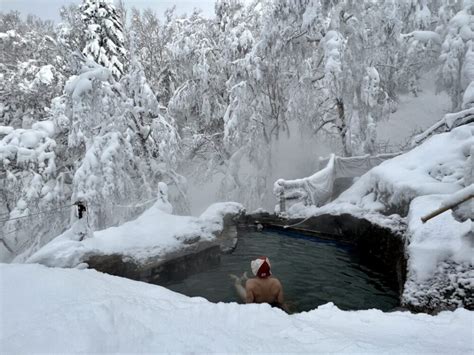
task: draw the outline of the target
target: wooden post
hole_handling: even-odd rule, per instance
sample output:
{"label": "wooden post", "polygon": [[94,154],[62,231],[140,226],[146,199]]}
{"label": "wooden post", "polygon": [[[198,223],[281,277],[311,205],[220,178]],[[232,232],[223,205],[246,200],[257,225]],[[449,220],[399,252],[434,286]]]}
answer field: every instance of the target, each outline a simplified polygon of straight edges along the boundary
{"label": "wooden post", "polygon": [[280,194],[279,198],[280,210],[280,214],[286,212],[286,205],[285,200],[284,191],[281,191]]}
{"label": "wooden post", "polygon": [[452,204],[439,208],[436,210],[423,217],[421,217],[422,222],[425,223],[429,220],[443,213],[444,212],[453,208],[460,204],[461,204],[469,200],[474,197],[474,195],[470,195],[465,198],[453,204]]}

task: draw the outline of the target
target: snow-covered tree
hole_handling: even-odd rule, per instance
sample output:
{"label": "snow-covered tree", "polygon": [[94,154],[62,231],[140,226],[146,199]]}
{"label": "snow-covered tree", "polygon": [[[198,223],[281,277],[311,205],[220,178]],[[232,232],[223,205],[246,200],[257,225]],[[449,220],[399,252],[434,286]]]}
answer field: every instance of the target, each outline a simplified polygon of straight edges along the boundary
{"label": "snow-covered tree", "polygon": [[139,162],[142,166],[140,170],[144,172],[148,190],[152,194],[158,181],[164,180],[171,186],[175,193],[172,197],[177,212],[188,212],[189,208],[187,204],[186,188],[183,177],[175,171],[181,154],[180,149],[180,139],[173,118],[162,111],[156,95],[149,84],[142,65],[137,55],[136,44],[137,35],[132,32],[130,40],[130,62],[127,74],[123,76],[120,82],[127,98],[126,111],[129,118],[129,123],[135,132],[132,144],[136,155],[142,158]]}
{"label": "snow-covered tree", "polygon": [[50,100],[60,93],[64,79],[62,73],[62,62],[51,23],[42,21],[32,16],[27,17],[26,21],[22,20],[17,13],[0,14],[0,28],[6,32],[0,32],[0,47],[1,57],[0,66],[1,70],[0,91],[2,98],[0,105],[0,125],[7,125],[15,127],[31,128],[31,124],[38,120],[42,120],[46,118]]}
{"label": "snow-covered tree", "polygon": [[64,68],[64,75],[68,77],[78,73],[82,66],[84,59],[82,53],[83,48],[86,46],[86,38],[84,34],[86,33],[86,26],[82,19],[82,15],[79,6],[73,4],[68,6],[64,6],[60,9],[61,21],[56,28],[57,39],[61,57],[62,57],[65,63]]}
{"label": "snow-covered tree", "polygon": [[86,28],[86,42],[83,51],[84,55],[107,68],[111,70],[115,78],[119,78],[124,72],[126,53],[124,47],[124,40],[122,20],[111,0],[84,0],[80,7],[82,18]]}
{"label": "snow-covered tree", "polygon": [[171,43],[174,39],[176,27],[175,16],[173,9],[166,10],[164,20],[161,20],[157,14],[150,9],[143,10],[142,12],[134,8],[131,14],[130,30],[134,32],[136,37],[136,42],[138,50],[136,54],[143,67],[144,72],[150,85],[154,90],[163,106],[167,105],[176,88],[177,80],[177,76],[175,63],[172,58],[170,49],[167,45]]}
{"label": "snow-covered tree", "polygon": [[[239,198],[251,208],[257,207],[258,201],[263,201],[269,188],[268,178],[272,170],[271,148],[273,143],[278,140],[281,134],[289,134],[289,122],[298,117],[294,114],[300,101],[294,93],[301,93],[300,88],[313,80],[306,70],[312,63],[312,55],[320,37],[317,21],[318,3],[313,1],[295,2],[283,1],[278,3],[260,2],[261,14],[254,18],[256,25],[246,30],[252,33],[252,45],[242,58],[233,61],[232,73],[228,82],[229,102],[224,119],[224,145],[229,158],[222,189],[226,194],[226,198]],[[318,99],[315,95],[312,99],[312,105],[317,105]],[[306,80],[301,80],[302,75],[306,75]],[[310,113],[312,108],[305,106]]]}
{"label": "snow-covered tree", "polygon": [[[390,80],[384,78],[379,71],[387,67],[393,67],[393,53],[397,31],[397,21],[391,6],[377,6],[371,2],[347,2],[335,6],[330,14],[331,20],[328,30],[322,41],[324,76],[330,109],[322,116],[324,125],[329,129],[333,128],[340,137],[344,155],[354,155],[375,152],[375,129],[376,123],[380,118],[383,107],[390,98],[390,91],[394,90],[389,86]],[[393,70],[386,70],[384,74],[393,76]],[[382,12],[386,13],[386,18],[381,16]]]}
{"label": "snow-covered tree", "polygon": [[470,84],[472,80],[472,47],[474,40],[474,4],[466,0],[464,8],[457,12],[453,17],[449,19],[449,15],[453,13],[455,8],[451,5],[447,4],[440,10],[441,16],[445,23],[439,30],[443,38],[440,58],[440,66],[438,72],[438,86],[440,90],[447,91],[451,98],[453,111],[461,108],[463,101],[463,96],[466,89]]}

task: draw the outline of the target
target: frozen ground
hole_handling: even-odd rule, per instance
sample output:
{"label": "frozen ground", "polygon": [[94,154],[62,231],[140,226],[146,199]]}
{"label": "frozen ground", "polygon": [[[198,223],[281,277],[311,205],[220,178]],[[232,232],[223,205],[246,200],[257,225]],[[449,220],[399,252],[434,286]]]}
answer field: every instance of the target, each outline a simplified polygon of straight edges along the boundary
{"label": "frozen ground", "polygon": [[255,353],[369,353],[413,354],[428,353],[451,354],[468,354],[474,351],[472,332],[474,313],[461,309],[451,312],[443,312],[436,316],[403,312],[384,313],[377,310],[350,312],[342,311],[330,303],[310,312],[290,315],[264,304],[241,305],[237,304],[211,303],[202,298],[190,298],[157,286],[103,274],[92,270],[56,269],[38,265],[0,264],[1,296],[0,348],[4,354],[32,353],[107,353],[130,352]]}

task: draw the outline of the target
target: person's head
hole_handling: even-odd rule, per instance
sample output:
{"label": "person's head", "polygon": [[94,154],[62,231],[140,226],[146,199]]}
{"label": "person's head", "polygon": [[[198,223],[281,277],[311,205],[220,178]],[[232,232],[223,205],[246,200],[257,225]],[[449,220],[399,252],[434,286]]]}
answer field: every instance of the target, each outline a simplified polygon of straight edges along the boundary
{"label": "person's head", "polygon": [[254,275],[260,278],[266,278],[270,276],[271,274],[271,266],[270,262],[268,258],[264,256],[263,256],[251,261],[251,268]]}

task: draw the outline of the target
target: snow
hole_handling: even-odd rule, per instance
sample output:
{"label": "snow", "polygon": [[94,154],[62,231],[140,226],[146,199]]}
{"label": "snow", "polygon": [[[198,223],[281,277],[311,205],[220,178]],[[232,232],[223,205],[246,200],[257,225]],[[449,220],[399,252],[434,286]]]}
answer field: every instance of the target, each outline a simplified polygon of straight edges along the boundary
{"label": "snow", "polygon": [[0,135],[7,135],[11,133],[14,129],[13,127],[7,126],[0,126]]}
{"label": "snow", "polygon": [[86,64],[83,70],[84,72],[79,75],[74,75],[70,77],[66,83],[64,88],[64,92],[70,95],[74,100],[79,99],[79,97],[92,90],[92,82],[95,80],[102,81],[106,81],[110,78],[111,74],[109,70],[103,67],[96,64],[90,60],[86,60]]}
{"label": "snow", "polygon": [[40,166],[47,166],[49,170],[54,169],[55,159],[54,149],[57,143],[52,138],[56,130],[53,121],[44,121],[33,124],[31,129],[14,129],[4,126],[0,127],[0,134],[6,134],[0,141],[0,164],[8,166],[10,161],[16,161],[18,165],[24,164],[25,166],[32,161]]}
{"label": "snow", "polygon": [[243,206],[239,203],[231,202],[218,202],[220,203],[215,203],[211,205],[201,214],[200,218],[208,221],[212,221],[214,223],[221,223],[221,220],[227,215],[236,215],[240,214],[243,210]]}
{"label": "snow", "polygon": [[455,220],[451,212],[445,212],[423,224],[420,218],[432,211],[434,207],[440,207],[445,195],[431,195],[418,197],[411,201],[408,225],[409,244],[407,250],[409,254],[407,279],[402,297],[402,303],[411,305],[416,307],[436,309],[442,308],[449,309],[470,305],[472,308],[472,291],[474,287],[474,271],[473,262],[474,248],[470,240],[474,227],[472,220],[468,219],[463,222]]}
{"label": "snow", "polygon": [[472,42],[471,42],[465,54],[464,62],[462,67],[461,80],[462,89],[466,89],[474,80],[474,43]]}
{"label": "snow", "polygon": [[1,300],[0,344],[3,353],[135,353],[189,353],[360,353],[417,354],[421,353],[468,354],[474,351],[472,336],[473,313],[463,309],[443,312],[435,316],[402,312],[384,313],[378,310],[349,312],[340,310],[330,302],[312,311],[291,315],[265,304],[242,305],[234,303],[211,303],[202,298],[190,298],[157,286],[104,274],[91,270],[51,269],[38,265],[0,264],[0,277],[3,290]]}
{"label": "snow", "polygon": [[32,125],[32,129],[37,131],[41,131],[45,133],[47,137],[53,137],[55,133],[56,129],[54,122],[48,120],[44,121],[37,122]]}
{"label": "snow", "polygon": [[472,184],[460,190],[448,197],[443,199],[441,206],[442,207],[447,207],[452,206],[470,197],[474,197],[474,184]]}
{"label": "snow", "polygon": [[462,10],[457,13],[450,21],[450,26],[459,28],[459,33],[462,39],[467,42],[468,41],[472,40],[473,37],[474,39],[474,34],[470,27],[471,17],[472,17],[466,10]]}
{"label": "snow", "polygon": [[472,229],[472,221],[466,221],[462,223],[456,221],[450,212],[446,212],[430,220],[423,224],[420,218],[441,206],[441,202],[445,199],[445,195],[430,195],[414,198],[410,205],[410,211],[408,217],[408,228],[407,232],[410,242],[407,249],[410,256],[409,261],[409,269],[411,274],[419,281],[424,281],[434,274],[436,266],[441,262],[447,260],[452,260],[459,264],[472,262],[472,255],[474,255],[474,247],[470,245],[469,239],[463,237]]}
{"label": "snow", "polygon": [[409,33],[405,34],[401,34],[402,39],[403,38],[413,38],[417,41],[421,42],[426,43],[430,41],[440,45],[442,41],[440,35],[435,32],[431,31],[421,31],[417,30],[419,31],[413,31]]}
{"label": "snow", "polygon": [[460,189],[464,166],[466,158],[464,154],[465,147],[474,144],[474,124],[459,127],[448,133],[439,134],[430,138],[423,144],[402,155],[398,156],[379,165],[360,178],[353,187],[342,194],[336,201],[343,201],[357,204],[366,193],[361,194],[361,189],[368,193],[376,185],[379,192],[388,193],[388,204],[399,205],[410,202],[416,196],[439,193],[453,193]]}
{"label": "snow", "polygon": [[332,73],[334,76],[340,73],[342,69],[341,58],[344,47],[344,40],[341,34],[337,31],[331,30],[326,35],[323,40],[324,47],[326,60],[325,65],[325,73]]}
{"label": "snow", "polygon": [[90,254],[119,254],[133,259],[138,262],[142,262],[151,257],[160,257],[170,252],[186,247],[185,243],[198,237],[200,241],[210,241],[215,239],[215,234],[223,229],[223,217],[227,214],[239,214],[244,208],[238,203],[222,203],[211,205],[199,218],[195,217],[171,215],[163,211],[163,201],[159,199],[156,203],[136,219],[125,223],[117,227],[113,227],[94,232],[92,237],[79,241],[73,227],[47,244],[30,257],[26,262],[33,263],[39,263],[50,266],[69,267],[76,267],[85,261]]}
{"label": "snow", "polygon": [[421,133],[413,137],[411,141],[411,146],[415,146],[420,144],[422,142],[427,138],[437,132],[441,131],[445,131],[464,124],[474,121],[474,108],[470,108],[454,113],[446,114],[443,118]]}
{"label": "snow", "polygon": [[417,8],[417,11],[415,15],[416,23],[419,26],[424,28],[428,27],[432,19],[432,15],[431,12],[426,4],[419,4],[421,5],[421,9]]}
{"label": "snow", "polygon": [[36,75],[36,79],[42,83],[48,85],[52,83],[54,79],[54,73],[53,75],[54,67],[51,65],[44,65],[46,66],[42,66]]}
{"label": "snow", "polygon": [[302,18],[302,23],[301,27],[302,29],[306,29],[310,28],[318,17],[320,9],[312,4],[310,4],[305,10],[305,11]]}
{"label": "snow", "polygon": [[463,98],[462,108],[466,108],[474,106],[474,81],[472,81],[469,85],[464,93]]}

